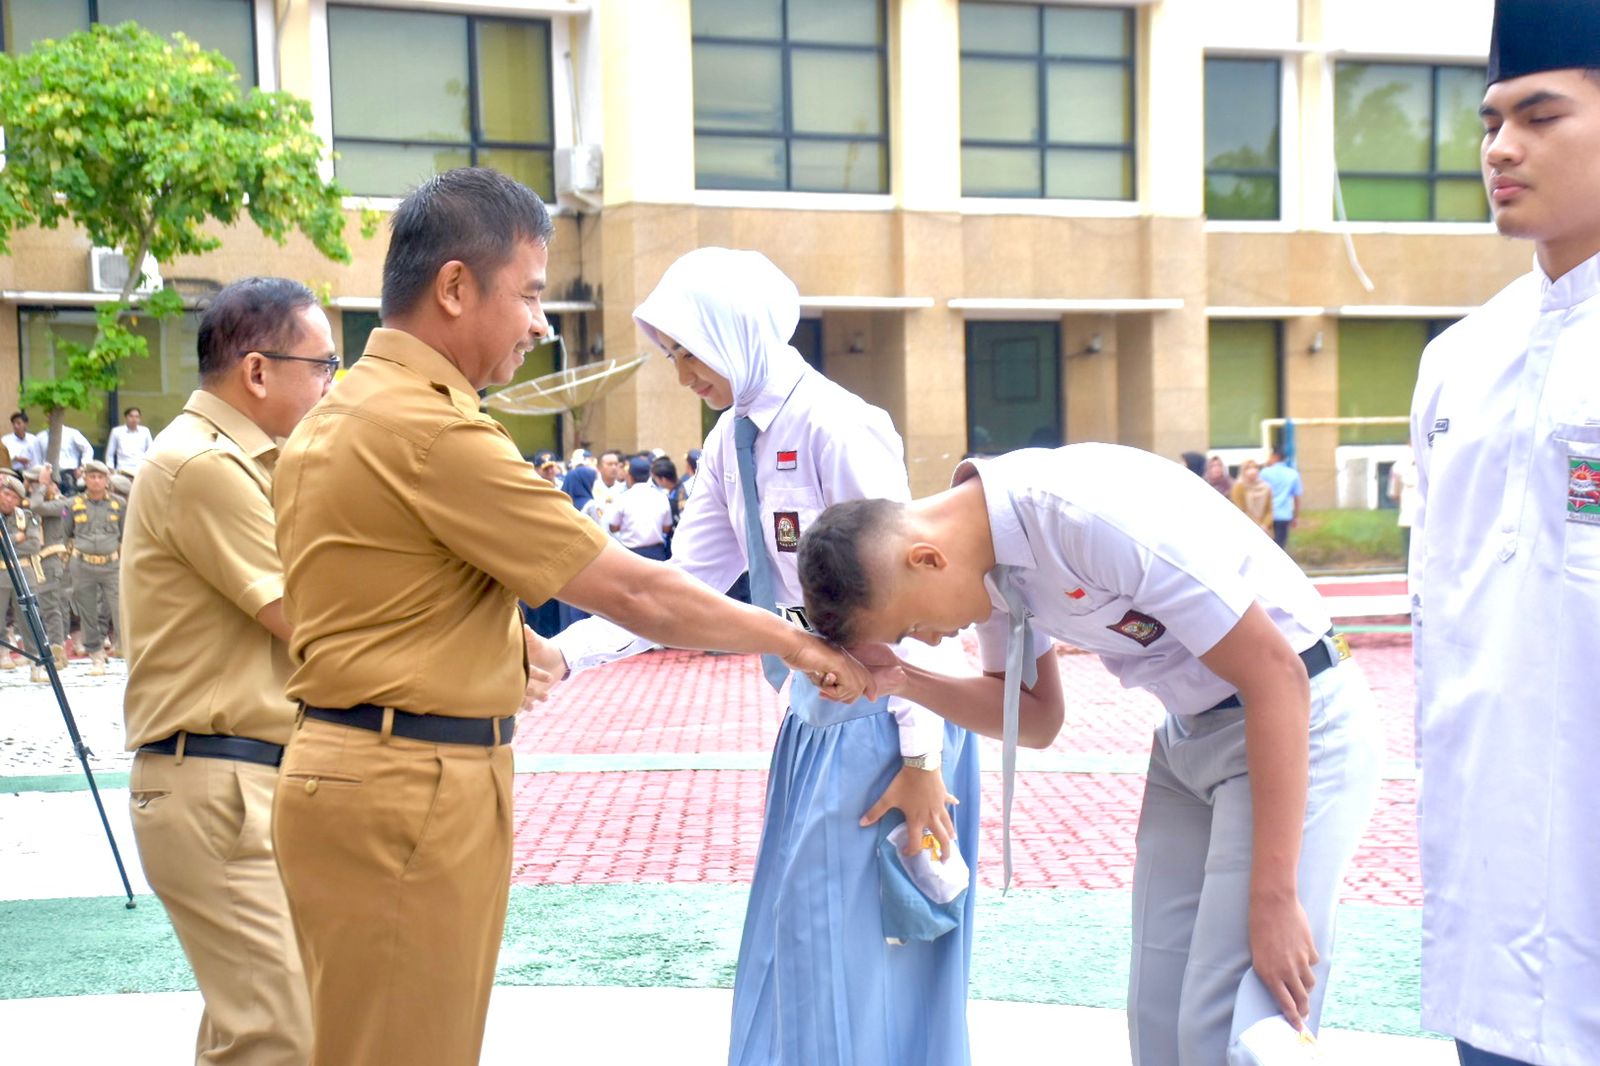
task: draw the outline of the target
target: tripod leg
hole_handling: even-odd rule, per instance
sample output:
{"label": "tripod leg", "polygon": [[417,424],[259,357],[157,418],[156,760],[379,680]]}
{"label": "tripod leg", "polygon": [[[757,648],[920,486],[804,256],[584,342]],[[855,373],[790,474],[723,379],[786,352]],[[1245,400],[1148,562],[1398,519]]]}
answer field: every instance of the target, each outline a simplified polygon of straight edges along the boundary
{"label": "tripod leg", "polygon": [[91,753],[80,734],[65,693],[40,613],[36,596],[29,584],[9,536],[0,534],[0,557],[6,570],[18,605],[19,625],[32,638],[22,642],[29,646],[24,653],[32,662],[46,670],[73,747],[84,773],[119,874],[127,900],[126,907],[131,909],[136,906],[130,882],[104,807],[88,758]]}

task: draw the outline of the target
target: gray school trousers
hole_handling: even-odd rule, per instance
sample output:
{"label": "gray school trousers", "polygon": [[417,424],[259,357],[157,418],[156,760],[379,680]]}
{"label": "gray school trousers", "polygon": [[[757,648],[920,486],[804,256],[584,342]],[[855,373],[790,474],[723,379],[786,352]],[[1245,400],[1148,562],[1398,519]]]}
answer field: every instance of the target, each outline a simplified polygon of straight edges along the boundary
{"label": "gray school trousers", "polygon": [[[1280,1014],[1275,1002],[1252,972],[1248,932],[1249,879],[1252,850],[1252,804],[1246,763],[1244,709],[1233,708],[1184,718],[1169,714],[1155,736],[1138,831],[1133,896],[1133,945],[1128,1012],[1130,1043],[1134,1066],[1253,1066],[1253,1057],[1234,1046],[1239,1034],[1257,1021]],[[1375,805],[1383,751],[1381,724],[1365,681],[1351,659],[1311,678],[1309,789],[1298,874],[1299,899],[1307,915],[1318,955],[1309,1021],[1317,1029],[1333,951],[1336,911],[1343,875]]]}

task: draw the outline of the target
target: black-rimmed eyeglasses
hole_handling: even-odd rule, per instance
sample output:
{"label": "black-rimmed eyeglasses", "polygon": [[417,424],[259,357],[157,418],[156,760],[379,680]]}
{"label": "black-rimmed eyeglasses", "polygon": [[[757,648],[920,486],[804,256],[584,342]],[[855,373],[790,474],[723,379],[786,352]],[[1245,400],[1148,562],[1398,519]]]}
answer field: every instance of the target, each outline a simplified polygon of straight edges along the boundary
{"label": "black-rimmed eyeglasses", "polygon": [[314,357],[303,357],[268,351],[259,351],[255,353],[269,360],[282,361],[296,361],[310,364],[320,367],[325,378],[331,380],[341,365],[340,360],[336,355],[324,358]]}

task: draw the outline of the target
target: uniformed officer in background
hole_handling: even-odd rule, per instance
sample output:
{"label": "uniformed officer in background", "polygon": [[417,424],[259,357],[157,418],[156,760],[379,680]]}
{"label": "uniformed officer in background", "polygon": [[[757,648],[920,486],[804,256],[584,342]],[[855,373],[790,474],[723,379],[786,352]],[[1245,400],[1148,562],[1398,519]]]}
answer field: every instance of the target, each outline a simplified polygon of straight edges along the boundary
{"label": "uniformed officer in background", "polygon": [[205,1000],[196,1063],[248,1063],[252,1066],[304,1066],[311,1046],[309,996],[270,836],[271,807],[283,749],[293,731],[296,709],[286,696],[289,628],[282,609],[283,582],[270,496],[278,444],[328,389],[338,362],[328,321],[311,290],[287,278],[251,277],[226,286],[207,306],[197,330],[201,384],[144,458],[128,508],[123,546],[125,642],[129,667],[125,704],[127,746],[136,753],[130,780],[131,819],[147,879],[166,907]]}
{"label": "uniformed officer in background", "polygon": [[84,492],[71,498],[72,545],[70,571],[73,604],[79,620],[83,645],[91,660],[90,676],[104,675],[106,669],[106,621],[118,619],[119,566],[124,504],[110,493],[110,470],[104,463],[91,459],[83,464]]}
{"label": "uniformed officer in background", "polygon": [[[0,474],[0,516],[6,535],[10,536],[26,581],[35,588],[44,580],[39,558],[42,542],[39,518],[23,504],[26,491],[22,482],[10,474]],[[24,647],[33,655],[40,654],[32,630],[22,612],[22,607],[10,575],[5,575],[0,588],[0,625],[8,614],[14,615],[14,625]],[[14,669],[18,665],[9,649],[0,649],[0,670]],[[36,665],[31,668],[31,681],[48,681],[48,676],[42,667]]]}
{"label": "uniformed officer in background", "polygon": [[49,465],[29,467],[25,475],[29,506],[41,520],[43,547],[40,553],[43,581],[36,589],[41,615],[58,671],[67,668],[68,662],[66,649],[71,619],[67,565],[69,552],[67,515],[70,509],[70,498],[62,496]]}

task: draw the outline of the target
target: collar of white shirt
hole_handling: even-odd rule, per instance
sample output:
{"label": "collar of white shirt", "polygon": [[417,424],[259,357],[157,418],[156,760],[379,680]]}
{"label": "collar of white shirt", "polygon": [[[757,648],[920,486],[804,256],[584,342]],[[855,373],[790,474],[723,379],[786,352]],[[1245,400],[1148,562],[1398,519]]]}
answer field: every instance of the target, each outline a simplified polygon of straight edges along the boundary
{"label": "collar of white shirt", "polygon": [[1535,260],[1535,268],[1541,279],[1542,295],[1541,306],[1543,310],[1558,310],[1574,307],[1600,293],[1600,253],[1581,263],[1557,279],[1550,279]]}
{"label": "collar of white shirt", "polygon": [[779,370],[769,377],[759,396],[745,413],[756,425],[758,430],[763,432],[768,429],[776,416],[805,375],[807,365],[796,359],[793,365],[786,370]]}

